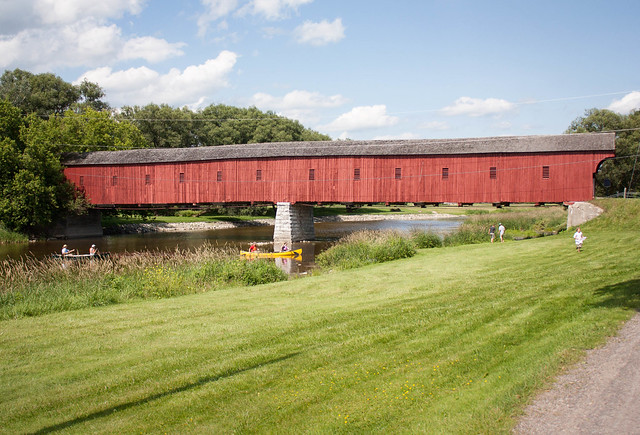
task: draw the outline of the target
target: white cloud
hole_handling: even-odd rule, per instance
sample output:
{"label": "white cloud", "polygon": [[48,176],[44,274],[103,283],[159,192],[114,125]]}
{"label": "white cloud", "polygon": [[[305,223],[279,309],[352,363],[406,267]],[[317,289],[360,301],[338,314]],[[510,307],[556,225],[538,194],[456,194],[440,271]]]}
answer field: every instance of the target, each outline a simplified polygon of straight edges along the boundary
{"label": "white cloud", "polygon": [[613,101],[607,109],[623,114],[628,114],[634,110],[640,109],[640,92],[634,91],[624,96],[622,99]]}
{"label": "white cloud", "polygon": [[19,67],[37,71],[45,71],[60,67],[93,66],[109,64],[121,60],[144,59],[150,62],[155,62],[183,54],[182,49],[184,43],[170,43],[163,39],[148,36],[129,39],[123,36],[121,30],[117,25],[108,23],[110,19],[119,18],[126,13],[137,14],[141,12],[147,0],[104,0],[91,2],[83,0],[26,0],[19,2],[20,8],[6,5],[13,2],[0,1],[0,68]]}
{"label": "white cloud", "polygon": [[228,15],[238,8],[238,0],[201,0],[203,5],[206,7],[206,12],[198,18],[198,32],[199,36],[204,36],[208,28],[209,23],[220,19]]}
{"label": "white cloud", "polygon": [[181,43],[169,43],[165,40],[151,37],[141,37],[126,41],[121,51],[120,59],[133,59],[142,58],[152,63],[162,61],[170,57],[179,56],[183,54],[181,47],[187,44]]}
{"label": "white cloud", "polygon": [[346,103],[347,99],[340,95],[326,96],[318,92],[312,92],[301,90],[294,90],[281,97],[277,97],[266,93],[257,93],[253,95],[250,103],[263,110],[273,110],[286,117],[298,120],[304,123],[315,123],[321,118],[317,110],[338,107]]}
{"label": "white cloud", "polygon": [[[99,18],[104,19],[121,17],[123,13],[137,14],[141,12],[147,0],[103,0],[97,1],[75,0],[27,0],[26,3],[32,3],[34,12],[39,16],[43,23],[48,24],[69,24],[87,17]],[[26,2],[20,1],[23,5]]]}
{"label": "white cloud", "polygon": [[239,13],[244,14],[248,13],[254,15],[260,15],[269,20],[277,20],[282,19],[288,16],[290,10],[296,11],[299,6],[313,2],[313,0],[253,0],[240,9]]}
{"label": "white cloud", "polygon": [[341,115],[335,120],[329,124],[321,127],[323,129],[329,131],[343,131],[347,132],[351,131],[392,126],[398,123],[399,118],[386,114],[386,105],[376,105],[372,106],[362,106],[353,108],[350,112]]}
{"label": "white cloud", "polygon": [[127,70],[115,71],[108,67],[99,68],[88,72],[77,79],[75,83],[79,83],[84,79],[97,83],[105,90],[111,104],[118,106],[125,104],[130,105],[144,105],[152,102],[169,104],[176,106],[182,106],[195,103],[202,104],[210,95],[218,90],[228,86],[227,78],[235,65],[237,58],[237,54],[227,51],[223,51],[214,59],[207,60],[204,64],[190,66],[182,71],[175,68],[163,75],[147,67],[133,68]]}
{"label": "white cloud", "polygon": [[312,108],[326,108],[337,107],[346,103],[346,99],[340,95],[326,96],[316,92],[312,92],[301,90],[294,90],[281,97],[277,97],[264,93],[256,93],[252,98],[252,102],[256,107],[273,110],[307,109]]}
{"label": "white cloud", "polygon": [[22,0],[18,1],[4,0],[0,2],[0,35],[11,36],[25,30],[36,29],[41,27],[67,25],[89,18],[100,20],[119,18],[126,13],[136,15],[142,11],[146,0],[103,0],[97,1],[75,0]]}
{"label": "white cloud", "polygon": [[326,20],[316,23],[310,21],[306,21],[295,29],[294,34],[298,43],[303,44],[309,44],[317,46],[326,45],[330,43],[336,43],[345,37],[345,29],[340,18],[337,18],[331,23]]}
{"label": "white cloud", "polygon": [[473,117],[492,115],[498,115],[515,109],[516,105],[503,99],[489,98],[483,100],[469,97],[460,97],[451,105],[441,109],[442,115],[451,116],[465,115]]}

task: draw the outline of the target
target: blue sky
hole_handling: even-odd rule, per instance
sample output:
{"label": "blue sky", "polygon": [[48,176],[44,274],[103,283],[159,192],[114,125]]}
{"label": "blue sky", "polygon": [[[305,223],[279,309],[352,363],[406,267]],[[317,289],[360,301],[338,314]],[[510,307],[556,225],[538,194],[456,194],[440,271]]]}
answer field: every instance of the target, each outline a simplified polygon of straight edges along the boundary
{"label": "blue sky", "polygon": [[579,1],[561,0],[548,1],[394,0],[192,0],[188,1],[132,0],[0,0],[0,70],[19,68],[36,73],[53,72],[69,82],[79,83],[84,77],[101,85],[111,106],[165,103],[175,107],[188,106],[194,110],[219,103],[243,107],[253,106],[299,120],[306,126],[336,138],[367,139],[408,138],[449,138],[562,133],[574,119],[593,107],[627,113],[640,107],[640,48],[637,20],[640,15],[640,3],[636,0]]}

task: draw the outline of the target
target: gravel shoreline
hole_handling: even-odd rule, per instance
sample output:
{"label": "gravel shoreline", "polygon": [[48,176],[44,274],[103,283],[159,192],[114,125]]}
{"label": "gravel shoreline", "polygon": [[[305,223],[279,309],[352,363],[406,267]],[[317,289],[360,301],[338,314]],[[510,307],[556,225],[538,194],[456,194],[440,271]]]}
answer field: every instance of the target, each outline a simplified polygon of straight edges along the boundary
{"label": "gravel shoreline", "polygon": [[[181,232],[204,231],[256,226],[273,226],[276,219],[270,218],[265,219],[257,219],[249,221],[225,222],[189,222],[175,223],[153,222],[134,224],[124,224],[113,227],[105,228],[105,234],[135,234],[159,232]],[[460,218],[465,217],[460,215],[444,214],[432,212],[431,214],[409,214],[387,215],[345,215],[318,217],[313,218],[315,223],[326,222],[342,222],[392,220],[430,220]]]}

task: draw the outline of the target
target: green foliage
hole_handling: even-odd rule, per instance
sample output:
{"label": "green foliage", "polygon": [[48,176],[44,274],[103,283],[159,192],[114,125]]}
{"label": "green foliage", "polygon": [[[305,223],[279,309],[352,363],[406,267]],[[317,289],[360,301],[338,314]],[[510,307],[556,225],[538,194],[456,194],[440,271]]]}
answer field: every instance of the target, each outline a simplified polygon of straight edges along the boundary
{"label": "green foliage", "polygon": [[119,115],[121,119],[131,120],[140,130],[148,142],[154,147],[183,147],[272,142],[306,141],[315,140],[329,140],[329,137],[303,127],[299,122],[281,117],[271,112],[263,112],[255,108],[240,108],[223,105],[211,105],[200,111],[194,112],[187,108],[178,109],[165,105],[150,104],[143,107],[135,106],[125,106]]}
{"label": "green foliage", "polygon": [[70,183],[64,177],[59,159],[44,145],[40,143],[29,143],[22,152],[5,139],[0,148],[0,171],[1,175],[0,180],[0,219],[9,230],[31,233],[37,233],[41,232],[64,213],[67,206],[74,198],[74,190]]}
{"label": "green foliage", "polygon": [[[640,192],[640,167],[636,166],[635,174],[632,181],[632,175],[638,152],[640,148],[640,130],[631,130],[640,128],[640,111],[635,111],[628,115],[623,115],[604,109],[592,109],[587,111],[583,117],[579,117],[571,123],[566,133],[582,133],[630,129],[626,131],[617,131],[616,136],[616,159],[605,161],[596,176],[596,195],[607,196],[622,192],[625,188]],[[604,181],[608,179],[609,187]]]}
{"label": "green foliage", "polygon": [[333,268],[342,270],[360,267],[371,264],[380,263],[413,256],[416,252],[415,246],[410,239],[394,231],[362,231],[349,235],[316,257],[316,263],[323,268]]}
{"label": "green foliage", "polygon": [[28,242],[28,237],[23,234],[19,233],[6,229],[2,223],[0,223],[0,244],[5,243],[21,243]]}
{"label": "green foliage", "polygon": [[414,229],[410,233],[410,239],[418,249],[426,249],[431,248],[442,247],[443,243],[442,238],[437,234],[432,232]]}
{"label": "green foliage", "polygon": [[28,316],[36,316],[48,313],[73,310],[95,306],[102,306],[142,299],[160,299],[238,286],[250,286],[287,280],[289,276],[270,261],[249,261],[237,258],[237,253],[214,251],[207,246],[196,251],[178,251],[171,253],[151,253],[128,256],[115,256],[107,260],[79,262],[54,259],[38,260],[32,259],[0,261],[0,290],[0,313],[0,320]]}
{"label": "green foliage", "polygon": [[89,107],[98,110],[108,109],[108,104],[100,100],[105,94],[97,84],[85,81],[77,87],[50,73],[34,74],[18,69],[11,71],[6,70],[0,78],[0,99],[5,99],[26,114],[35,114],[39,116],[60,115],[70,109],[82,110]]}

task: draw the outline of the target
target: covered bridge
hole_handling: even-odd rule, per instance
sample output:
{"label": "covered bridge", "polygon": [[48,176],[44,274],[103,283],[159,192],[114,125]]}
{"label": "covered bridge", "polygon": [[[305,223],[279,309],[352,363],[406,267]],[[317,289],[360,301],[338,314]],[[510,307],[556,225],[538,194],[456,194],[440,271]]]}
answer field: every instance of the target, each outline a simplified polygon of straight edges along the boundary
{"label": "covered bridge", "polygon": [[604,159],[615,157],[615,133],[587,134],[424,140],[331,141],[250,144],[184,148],[144,149],[96,152],[71,155],[65,160],[65,176],[84,192],[91,203],[97,206],[122,207],[162,205],[288,203],[294,205],[332,203],[401,203],[434,204],[448,202],[461,204],[484,203],[502,204],[515,203],[558,203],[593,199],[594,174]]}

